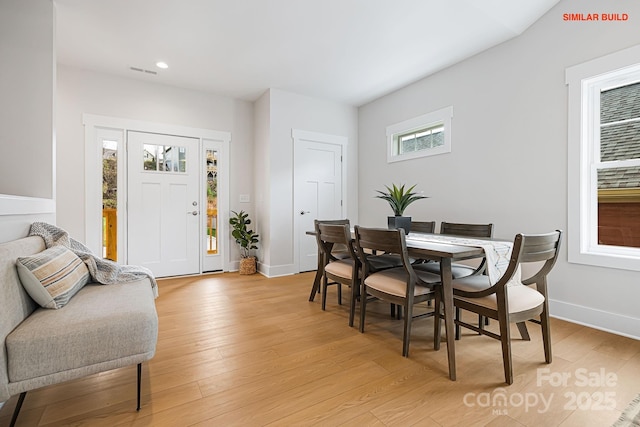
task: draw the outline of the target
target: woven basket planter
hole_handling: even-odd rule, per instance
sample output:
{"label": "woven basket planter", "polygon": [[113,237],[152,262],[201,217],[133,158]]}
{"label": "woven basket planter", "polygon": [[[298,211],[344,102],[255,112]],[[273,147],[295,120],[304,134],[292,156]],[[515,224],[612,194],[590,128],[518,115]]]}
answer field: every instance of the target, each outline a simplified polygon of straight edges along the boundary
{"label": "woven basket planter", "polygon": [[256,267],[256,258],[254,257],[248,257],[246,258],[241,258],[240,261],[239,273],[242,275],[246,275],[255,274],[257,270]]}

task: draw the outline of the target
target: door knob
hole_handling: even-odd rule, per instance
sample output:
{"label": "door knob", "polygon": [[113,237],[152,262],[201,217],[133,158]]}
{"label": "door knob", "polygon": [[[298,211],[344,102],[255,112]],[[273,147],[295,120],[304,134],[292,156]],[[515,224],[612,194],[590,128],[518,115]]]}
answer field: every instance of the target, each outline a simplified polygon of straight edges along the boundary
{"label": "door knob", "polygon": [[198,211],[196,210],[192,211],[187,212],[187,214],[192,214],[190,215],[196,216],[198,215]]}
{"label": "door knob", "polygon": [[310,211],[306,211],[302,210],[300,211],[300,215],[304,215],[310,213]]}

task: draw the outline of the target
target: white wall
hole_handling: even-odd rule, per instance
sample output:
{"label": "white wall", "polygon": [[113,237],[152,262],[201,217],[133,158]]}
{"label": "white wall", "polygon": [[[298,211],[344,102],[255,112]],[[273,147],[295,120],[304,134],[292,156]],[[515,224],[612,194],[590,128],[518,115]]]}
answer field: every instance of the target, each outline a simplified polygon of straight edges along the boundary
{"label": "white wall", "polygon": [[[640,2],[629,0],[611,2],[600,0],[564,0],[520,36],[396,92],[361,107],[359,111],[359,207],[361,224],[383,226],[390,211],[385,201],[374,198],[374,190],[391,183],[417,184],[431,198],[414,203],[405,213],[419,219],[457,222],[494,222],[496,236],[512,239],[517,232],[534,233],[567,228],[567,89],[565,85],[565,68],[640,43]],[[593,267],[567,263],[566,245],[550,278],[551,309],[553,315],[640,338],[640,319],[637,302],[640,298],[640,275],[636,272]],[[385,127],[449,105],[453,106],[452,153],[390,164],[386,163]],[[627,13],[631,18],[626,22],[564,22],[562,13],[590,13],[614,12]]]}
{"label": "white wall", "polygon": [[260,267],[271,265],[271,229],[268,225],[271,220],[271,193],[270,176],[271,172],[270,153],[270,112],[270,91],[266,91],[254,104],[254,150],[251,164],[254,170],[254,192],[251,196],[255,198],[255,212],[250,212],[250,217],[254,222],[254,226],[259,235],[259,241],[257,254]]}
{"label": "white wall", "polygon": [[264,188],[258,198],[269,198],[260,203],[260,210],[257,214],[261,225],[270,227],[267,232],[260,231],[263,235],[263,251],[268,251],[263,256],[265,262],[260,271],[269,276],[296,273],[294,245],[293,178],[293,148],[292,129],[344,136],[348,137],[347,157],[348,165],[346,205],[347,216],[356,222],[358,217],[357,192],[357,152],[358,148],[357,119],[357,109],[354,107],[274,89],[270,89],[256,104],[260,110],[261,117],[266,117],[265,109],[268,101],[269,129],[267,142],[265,130],[260,131],[261,139],[257,144],[268,145],[268,150],[261,146],[256,153],[256,163],[267,160],[269,164],[268,169],[263,170],[262,187],[268,185],[268,191]]}
{"label": "white wall", "polygon": [[20,197],[0,196],[0,243],[27,235],[31,222],[38,221],[55,222],[54,189],[54,148],[53,111],[55,70],[54,33],[55,15],[53,2],[38,0],[3,0],[0,4],[0,56],[3,60],[0,69],[0,148],[3,160],[0,169],[0,194]]}
{"label": "white wall", "polygon": [[[0,194],[8,194],[34,197],[53,198],[52,178],[53,174],[53,108],[55,59],[54,50],[54,9],[51,1],[26,0],[6,0],[0,4],[0,56],[3,60],[0,69],[0,105],[2,109],[0,116],[0,143],[5,161],[0,169]],[[21,158],[27,161],[14,161]]]}
{"label": "white wall", "polygon": [[[84,128],[82,122],[83,113],[206,129],[231,132],[230,161],[230,210],[242,209],[238,202],[238,194],[248,194],[252,191],[253,171],[245,166],[246,153],[253,151],[253,108],[251,103],[220,96],[132,79],[110,76],[66,66],[59,65],[57,84],[57,162],[58,166],[57,181],[58,194],[57,203],[57,224],[81,242],[84,238],[85,223],[84,218]],[[233,246],[232,260],[237,253],[237,247]]]}

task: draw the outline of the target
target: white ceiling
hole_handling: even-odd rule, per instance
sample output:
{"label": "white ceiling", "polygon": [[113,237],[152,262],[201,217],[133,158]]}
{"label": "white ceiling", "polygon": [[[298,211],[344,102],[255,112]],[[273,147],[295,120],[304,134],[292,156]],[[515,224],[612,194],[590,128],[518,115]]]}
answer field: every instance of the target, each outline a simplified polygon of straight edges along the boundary
{"label": "white ceiling", "polygon": [[[107,73],[209,92],[252,101],[269,88],[274,88],[359,106],[520,34],[560,0],[121,0],[55,0],[57,15],[57,58],[59,63]],[[169,64],[170,69],[160,70],[154,66],[161,59]],[[155,71],[157,75],[130,70],[130,66]]]}

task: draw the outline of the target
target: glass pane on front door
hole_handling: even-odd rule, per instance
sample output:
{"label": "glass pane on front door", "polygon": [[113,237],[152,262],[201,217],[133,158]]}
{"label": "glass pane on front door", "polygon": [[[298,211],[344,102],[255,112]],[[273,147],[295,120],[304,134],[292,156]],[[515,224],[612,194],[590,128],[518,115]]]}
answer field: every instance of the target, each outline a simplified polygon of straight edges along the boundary
{"label": "glass pane on front door", "polygon": [[143,170],[148,171],[158,171],[178,173],[186,173],[187,169],[186,161],[187,151],[186,147],[176,146],[170,146],[151,144],[143,144]]}

